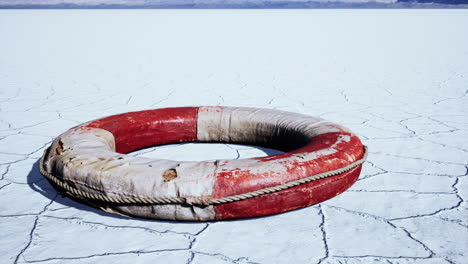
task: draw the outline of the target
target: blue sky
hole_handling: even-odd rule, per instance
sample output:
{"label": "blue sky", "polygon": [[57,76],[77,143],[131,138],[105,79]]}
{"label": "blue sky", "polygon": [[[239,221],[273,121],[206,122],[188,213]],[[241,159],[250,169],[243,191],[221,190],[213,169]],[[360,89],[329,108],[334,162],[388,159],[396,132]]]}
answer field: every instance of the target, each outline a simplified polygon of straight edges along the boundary
{"label": "blue sky", "polygon": [[66,8],[97,8],[108,7],[123,8],[127,7],[158,8],[178,7],[185,8],[201,8],[205,7],[224,8],[302,8],[327,7],[354,6],[371,7],[388,6],[413,7],[417,7],[425,4],[426,6],[432,3],[439,4],[438,6],[446,4],[450,5],[457,4],[468,4],[468,0],[0,0],[0,7],[6,8],[11,7],[34,7],[51,8],[55,7]]}

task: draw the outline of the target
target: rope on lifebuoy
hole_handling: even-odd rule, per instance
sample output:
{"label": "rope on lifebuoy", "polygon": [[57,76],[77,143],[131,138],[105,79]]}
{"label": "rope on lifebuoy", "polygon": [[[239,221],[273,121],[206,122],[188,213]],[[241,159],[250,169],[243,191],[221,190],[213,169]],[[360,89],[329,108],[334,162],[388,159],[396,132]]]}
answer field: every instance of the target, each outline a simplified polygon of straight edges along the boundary
{"label": "rope on lifebuoy", "polygon": [[205,199],[201,197],[128,197],[110,196],[82,191],[70,185],[66,182],[55,176],[47,172],[44,168],[44,159],[45,155],[41,156],[39,167],[40,173],[59,187],[65,190],[73,196],[80,198],[96,200],[110,203],[121,204],[191,204],[198,204],[207,206],[210,205],[216,205],[234,202],[253,198],[262,195],[277,192],[303,184],[333,176],[346,172],[359,166],[366,161],[368,154],[367,146],[364,146],[364,153],[362,158],[348,165],[338,169],[317,174],[282,184],[257,190],[255,191],[219,198]]}

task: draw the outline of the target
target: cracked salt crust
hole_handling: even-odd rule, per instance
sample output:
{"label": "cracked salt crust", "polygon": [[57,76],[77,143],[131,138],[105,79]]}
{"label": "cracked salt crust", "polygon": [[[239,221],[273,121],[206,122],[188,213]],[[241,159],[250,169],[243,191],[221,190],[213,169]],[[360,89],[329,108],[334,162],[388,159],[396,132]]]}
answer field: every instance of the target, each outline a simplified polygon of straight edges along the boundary
{"label": "cracked salt crust", "polygon": [[[468,36],[464,34],[468,20],[468,10],[282,10],[253,11],[199,10],[190,12],[165,10],[97,11],[71,10],[67,11],[1,10],[0,16],[0,80],[0,263],[74,263],[285,263],[360,264],[365,263],[420,264],[464,264],[468,262],[468,144],[468,108]],[[217,105],[267,107],[313,115],[345,125],[358,134],[370,148],[369,158],[357,183],[347,192],[319,205],[279,215],[254,219],[213,223],[177,223],[127,218],[108,214],[60,196],[38,172],[37,163],[44,149],[55,136],[80,123],[116,113],[163,107],[191,105]],[[276,154],[274,150],[227,144],[189,144],[140,150],[134,154],[148,157],[192,160],[235,159]]]}

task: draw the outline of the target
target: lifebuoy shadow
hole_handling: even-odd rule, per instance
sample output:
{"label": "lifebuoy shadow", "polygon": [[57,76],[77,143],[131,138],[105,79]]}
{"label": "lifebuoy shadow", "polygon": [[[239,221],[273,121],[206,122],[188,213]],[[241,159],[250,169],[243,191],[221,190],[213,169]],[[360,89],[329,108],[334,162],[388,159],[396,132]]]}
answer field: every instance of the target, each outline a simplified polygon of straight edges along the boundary
{"label": "lifebuoy shadow", "polygon": [[125,219],[125,217],[108,213],[87,205],[80,203],[62,195],[56,191],[56,190],[49,182],[49,181],[42,176],[39,171],[39,167],[40,159],[38,159],[33,165],[27,177],[28,184],[31,189],[41,194],[47,198],[51,200],[66,207],[72,207],[77,209],[91,212],[96,213],[103,216]]}
{"label": "lifebuoy shadow", "polygon": [[[170,222],[174,221],[157,220],[138,218],[131,218],[110,213],[101,210],[85,204],[80,203],[58,193],[48,180],[43,177],[40,173],[39,168],[40,159],[38,159],[33,165],[27,176],[27,182],[31,189],[41,194],[45,197],[51,200],[66,207],[72,207],[81,210],[90,212],[95,213],[102,216],[110,217],[127,220],[129,219],[141,221],[153,221]],[[267,148],[256,146],[249,146],[260,150],[269,156],[284,153],[281,151]],[[200,222],[185,222],[188,223],[193,223],[195,224]]]}

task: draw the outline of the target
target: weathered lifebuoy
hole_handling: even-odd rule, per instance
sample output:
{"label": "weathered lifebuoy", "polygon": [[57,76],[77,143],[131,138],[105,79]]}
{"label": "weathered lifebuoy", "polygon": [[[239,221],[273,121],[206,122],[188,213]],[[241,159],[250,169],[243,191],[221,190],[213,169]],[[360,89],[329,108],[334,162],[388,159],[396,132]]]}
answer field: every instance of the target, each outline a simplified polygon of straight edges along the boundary
{"label": "weathered lifebuoy", "polygon": [[[60,135],[45,152],[40,164],[41,173],[59,190],[73,197],[109,212],[131,216],[159,219],[199,221],[244,218],[274,214],[312,205],[334,197],[349,188],[357,179],[366,156],[366,149],[357,136],[342,126],[314,117],[277,110],[239,107],[208,107],[169,108],[126,113],[95,120],[75,127]],[[277,155],[237,160],[218,160],[214,162],[192,162],[154,159],[124,155],[129,152],[150,146],[183,142],[219,142],[257,145],[287,151]]]}

